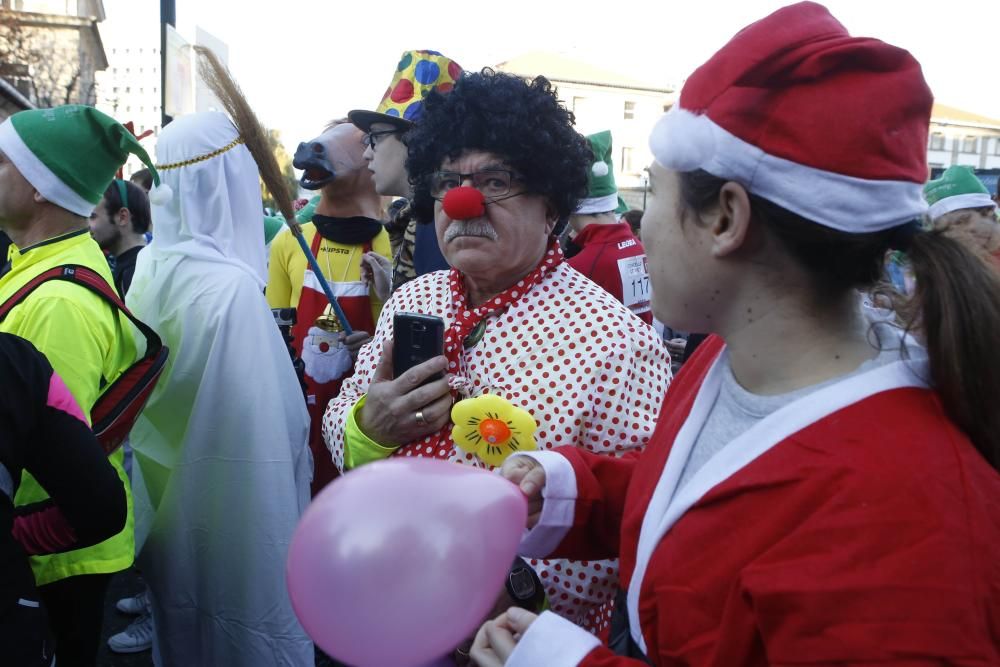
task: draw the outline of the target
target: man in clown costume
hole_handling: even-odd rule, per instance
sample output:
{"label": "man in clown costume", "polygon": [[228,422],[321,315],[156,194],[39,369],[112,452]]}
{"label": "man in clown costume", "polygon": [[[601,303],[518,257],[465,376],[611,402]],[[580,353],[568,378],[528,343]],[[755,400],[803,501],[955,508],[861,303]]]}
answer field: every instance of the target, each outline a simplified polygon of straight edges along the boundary
{"label": "man in clown costume", "polygon": [[[425,274],[397,289],[384,308],[372,342],[363,347],[354,373],[327,409],[323,433],[337,466],[348,470],[388,456],[433,457],[492,470],[514,449],[571,445],[611,458],[644,447],[670,377],[668,354],[653,330],[607,292],[565,263],[554,230],[558,221],[572,214],[584,194],[593,154],[546,80],[539,78],[530,83],[511,75],[486,71],[463,76],[449,94],[430,93],[425,101],[423,117],[406,136],[409,176],[414,185],[413,207],[420,223],[432,229],[452,269]],[[551,610],[598,633],[604,630],[618,565],[613,561],[538,561],[511,570],[523,583],[510,598],[535,610],[546,599]],[[394,372],[389,345],[394,338],[394,314],[405,312],[439,316],[445,321],[444,349],[434,358],[403,373]]]}
{"label": "man in clown costume", "polygon": [[353,331],[345,337],[336,318],[329,314],[330,304],[297,241],[287,228],[279,232],[271,243],[266,296],[271,308],[297,308],[297,322],[292,331],[294,348],[305,364],[307,404],[311,417],[310,445],[315,463],[312,491],[314,496],[338,474],[322,442],[321,421],[326,405],[339,389],[342,379],[350,373],[358,349],[371,337],[383,303],[376,290],[375,280],[364,282],[362,268],[369,253],[380,255],[388,262],[390,255],[389,237],[379,219],[380,201],[363,158],[362,132],[348,122],[336,121],[314,140],[301,143],[295,155],[295,166],[303,170],[300,183],[305,189],[321,191],[310,221],[302,225],[303,234]]}

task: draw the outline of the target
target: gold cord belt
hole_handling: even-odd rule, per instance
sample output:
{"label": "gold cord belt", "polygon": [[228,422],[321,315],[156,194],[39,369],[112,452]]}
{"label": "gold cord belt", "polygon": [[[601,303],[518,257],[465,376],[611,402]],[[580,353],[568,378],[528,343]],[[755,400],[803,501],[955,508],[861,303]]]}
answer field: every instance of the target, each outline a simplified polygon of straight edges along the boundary
{"label": "gold cord belt", "polygon": [[238,137],[233,141],[224,147],[204,155],[183,161],[169,164],[154,166],[159,171],[168,170],[191,165],[211,159],[226,152],[239,145],[244,143],[243,137]]}

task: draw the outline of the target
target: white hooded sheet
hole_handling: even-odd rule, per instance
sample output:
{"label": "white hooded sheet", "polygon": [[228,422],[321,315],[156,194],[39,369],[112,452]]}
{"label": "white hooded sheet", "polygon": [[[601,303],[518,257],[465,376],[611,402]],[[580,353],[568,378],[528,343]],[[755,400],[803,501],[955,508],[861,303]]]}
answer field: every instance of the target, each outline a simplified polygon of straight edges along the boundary
{"label": "white hooded sheet", "polygon": [[[154,241],[140,254],[127,302],[136,315],[158,332],[171,352],[167,368],[130,437],[147,497],[137,499],[138,524],[150,526],[139,560],[151,592],[155,626],[154,663],[167,666],[234,665],[248,667],[313,665],[313,646],[294,616],[285,586],[285,554],[298,519],[308,502],[313,462],[307,445],[309,417],[289,356],[262,293],[266,273],[257,166],[241,143],[211,158],[161,172],[161,179],[174,193],[168,202],[152,205]],[[157,145],[157,164],[186,162],[228,146],[238,137],[235,128],[225,115],[213,112],[180,117],[164,129]]]}

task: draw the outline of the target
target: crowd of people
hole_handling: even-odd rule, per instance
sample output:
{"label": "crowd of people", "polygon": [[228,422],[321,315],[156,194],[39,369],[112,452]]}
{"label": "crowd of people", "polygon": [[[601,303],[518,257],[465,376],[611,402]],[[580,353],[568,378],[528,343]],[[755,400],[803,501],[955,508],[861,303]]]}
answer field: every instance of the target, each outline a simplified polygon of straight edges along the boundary
{"label": "crowd of people", "polygon": [[[11,665],[95,665],[109,578],[134,565],[146,588],[116,606],[138,618],[108,642],[116,652],[152,651],[154,665],[256,667],[340,664],[317,650],[296,619],[284,580],[291,534],[313,495],[353,470],[390,457],[426,457],[490,470],[518,485],[530,507],[524,539],[493,610],[446,659],[457,665],[501,666],[1000,664],[1000,359],[995,344],[1000,325],[1000,193],[991,195],[969,167],[953,167],[929,181],[926,152],[932,96],[914,56],[878,39],[854,37],[820,4],[804,2],[783,8],[740,31],[688,78],[676,104],[651,131],[648,206],[630,211],[615,186],[611,132],[582,135],[549,82],[486,70],[470,73],[437,51],[405,51],[377,108],[342,113],[299,145],[294,161],[312,198],[282,230],[262,212],[256,119],[237,111],[190,113],[163,128],[153,161],[125,127],[92,107],[68,106],[19,112],[0,125],[0,228],[11,240],[0,275],[0,652]],[[135,420],[125,445],[109,444],[95,418],[146,352],[130,317],[156,331],[169,353],[158,377],[139,379],[117,418]],[[409,313],[441,319],[440,348],[398,369],[399,328]],[[517,441],[522,423],[502,416],[517,408],[531,414],[534,448]],[[131,153],[148,166],[129,181],[115,176]],[[90,274],[124,299],[124,305],[78,283]],[[141,389],[149,392],[141,411],[127,409]]]}

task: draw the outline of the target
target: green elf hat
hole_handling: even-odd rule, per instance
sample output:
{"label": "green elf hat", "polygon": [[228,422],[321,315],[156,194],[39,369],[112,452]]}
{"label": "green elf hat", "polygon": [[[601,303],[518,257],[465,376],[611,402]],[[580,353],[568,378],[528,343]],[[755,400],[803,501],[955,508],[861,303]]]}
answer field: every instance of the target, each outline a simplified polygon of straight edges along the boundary
{"label": "green elf hat", "polygon": [[441,93],[450,92],[463,72],[461,66],[437,51],[427,50],[405,51],[396,67],[393,78],[380,103],[375,111],[355,110],[348,113],[349,121],[362,130],[369,133],[372,123],[388,123],[404,131],[410,129],[422,115],[423,101],[433,89]]}
{"label": "green elf hat", "polygon": [[620,193],[617,197],[617,206],[614,211],[616,215],[620,216],[630,210],[629,207],[622,197],[621,198]]}
{"label": "green elf hat", "polygon": [[967,166],[952,166],[945,171],[940,178],[926,183],[923,190],[924,197],[929,205],[928,217],[932,220],[955,210],[997,206],[990,197],[987,189],[975,174],[972,168]]}
{"label": "green elf hat", "polygon": [[588,197],[580,201],[576,214],[589,214],[615,211],[619,206],[618,192],[614,178],[614,174],[612,158],[612,137],[610,131],[603,131],[586,137],[590,144],[595,160],[588,173]]}
{"label": "green elf hat", "polygon": [[107,187],[130,154],[135,154],[149,168],[155,183],[159,185],[159,177],[148,155],[131,132],[112,118],[92,107],[81,105],[67,105],[53,108],[20,111],[0,124],[0,149],[21,174],[45,199],[77,215],[88,217],[100,201]]}

